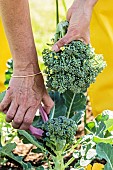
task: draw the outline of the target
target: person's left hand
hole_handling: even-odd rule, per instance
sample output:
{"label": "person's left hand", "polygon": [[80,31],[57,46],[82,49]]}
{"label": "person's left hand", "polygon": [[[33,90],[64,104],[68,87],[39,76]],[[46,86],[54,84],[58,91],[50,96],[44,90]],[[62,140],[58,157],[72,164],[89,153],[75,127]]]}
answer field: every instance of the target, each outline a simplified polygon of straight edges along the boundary
{"label": "person's left hand", "polygon": [[26,130],[29,128],[32,123],[36,113],[37,109],[40,107],[41,103],[41,102],[45,105],[43,106],[46,113],[49,114],[50,111],[54,105],[54,103],[48,94],[44,84],[44,81],[42,76],[41,74],[34,77],[20,78],[14,78],[12,77],[9,84],[9,88],[7,89],[6,94],[3,100],[0,104],[0,111],[4,112],[6,115],[6,121],[10,123],[11,122],[12,122],[12,126],[17,129],[21,129]]}

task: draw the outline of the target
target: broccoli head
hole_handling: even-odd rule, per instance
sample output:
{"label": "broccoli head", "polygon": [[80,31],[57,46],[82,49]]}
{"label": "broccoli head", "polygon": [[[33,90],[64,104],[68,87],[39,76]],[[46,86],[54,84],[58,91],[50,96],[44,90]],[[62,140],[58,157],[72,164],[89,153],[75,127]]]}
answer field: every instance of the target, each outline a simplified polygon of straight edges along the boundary
{"label": "broccoli head", "polygon": [[44,131],[43,140],[47,143],[45,144],[51,148],[53,148],[54,152],[55,151],[61,150],[67,145],[71,146],[69,145],[73,144],[77,128],[76,122],[71,119],[69,119],[64,116],[59,116],[58,118],[54,118],[48,121],[43,124],[42,129]]}
{"label": "broccoli head", "polygon": [[82,42],[83,41],[76,40],[78,41],[73,41],[70,43],[66,45],[58,52],[57,53],[49,49],[44,49],[43,54],[42,52],[43,56],[44,63],[46,67],[45,72],[47,75],[47,86],[52,89],[61,92],[59,93],[64,93],[65,91],[70,90],[75,93],[87,92],[86,91],[88,87],[89,87],[91,83],[95,82],[95,80],[98,74],[105,68],[106,64],[103,60],[103,56],[99,54],[95,54],[94,50],[89,44],[87,45]]}

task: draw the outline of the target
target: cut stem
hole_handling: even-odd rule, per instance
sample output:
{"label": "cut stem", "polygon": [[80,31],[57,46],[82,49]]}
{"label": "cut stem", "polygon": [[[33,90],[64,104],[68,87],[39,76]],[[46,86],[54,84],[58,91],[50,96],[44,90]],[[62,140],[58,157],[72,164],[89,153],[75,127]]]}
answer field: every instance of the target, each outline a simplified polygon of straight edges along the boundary
{"label": "cut stem", "polygon": [[56,27],[58,25],[59,21],[59,5],[58,0],[56,0]]}
{"label": "cut stem", "polygon": [[74,99],[76,94],[74,93],[73,97],[71,101],[69,109],[67,114],[67,118],[71,117],[70,116],[71,111]]}

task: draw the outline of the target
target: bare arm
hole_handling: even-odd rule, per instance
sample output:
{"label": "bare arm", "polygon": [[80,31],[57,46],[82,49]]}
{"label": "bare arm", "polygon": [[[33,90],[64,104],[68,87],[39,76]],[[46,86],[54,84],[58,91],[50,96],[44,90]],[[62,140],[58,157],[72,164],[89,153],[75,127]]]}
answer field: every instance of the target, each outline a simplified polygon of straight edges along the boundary
{"label": "bare arm", "polygon": [[[40,72],[40,68],[39,70],[37,55],[34,42],[32,30],[31,25],[29,7],[28,0],[0,0],[0,12],[4,26],[7,37],[12,55],[14,62],[14,75],[25,75],[34,74]],[[47,93],[46,89],[45,88],[43,78],[41,74],[33,77],[21,78],[12,78],[10,82],[9,87],[7,91],[4,99],[0,104],[0,110],[6,113],[7,114],[6,119],[9,122],[13,121],[12,125],[13,125],[14,128],[27,129],[28,129],[34,118],[36,112],[42,101],[44,104],[44,108],[47,113],[49,113],[53,105],[53,102]]]}
{"label": "bare arm", "polygon": [[85,42],[86,44],[90,43],[90,35],[89,30],[90,22],[92,14],[92,11],[94,6],[98,0],[74,0],[73,4],[72,5],[69,9],[67,13],[67,19],[69,22],[69,26],[67,34],[61,39],[53,46],[53,50],[57,51],[56,52],[60,50],[60,48],[66,44],[67,44],[74,40],[81,40]]}
{"label": "bare arm", "polygon": [[[29,70],[29,73],[35,72],[39,71],[39,70],[36,51],[34,43],[33,35],[32,33],[30,17],[29,10],[28,0],[0,0],[0,8],[2,19],[7,36],[9,43],[12,55],[14,62],[15,74],[25,74],[26,70]],[[16,72],[19,71],[18,73]]]}

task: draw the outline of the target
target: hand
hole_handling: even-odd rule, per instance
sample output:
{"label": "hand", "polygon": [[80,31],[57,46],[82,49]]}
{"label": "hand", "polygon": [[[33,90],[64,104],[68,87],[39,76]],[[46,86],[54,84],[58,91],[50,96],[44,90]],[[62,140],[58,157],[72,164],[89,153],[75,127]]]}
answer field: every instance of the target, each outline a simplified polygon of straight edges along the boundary
{"label": "hand", "polygon": [[44,109],[48,115],[50,111],[54,104],[52,100],[48,94],[45,88],[42,75],[38,75],[34,77],[20,78],[12,78],[10,81],[9,87],[3,100],[0,104],[0,110],[5,113],[6,113],[6,121],[8,122],[12,122],[12,126],[15,128],[17,128],[27,130],[32,123],[36,112],[42,101],[44,105]]}
{"label": "hand", "polygon": [[69,21],[69,25],[68,30],[66,35],[57,42],[55,44],[53,47],[53,50],[57,52],[61,49],[60,48],[66,44],[67,44],[74,40],[80,40],[85,42],[83,43],[89,44],[90,42],[90,36],[89,29],[90,23],[92,12],[92,6],[88,4],[88,1],[86,0],[75,0],[73,4],[69,9],[67,13],[67,20]]}

